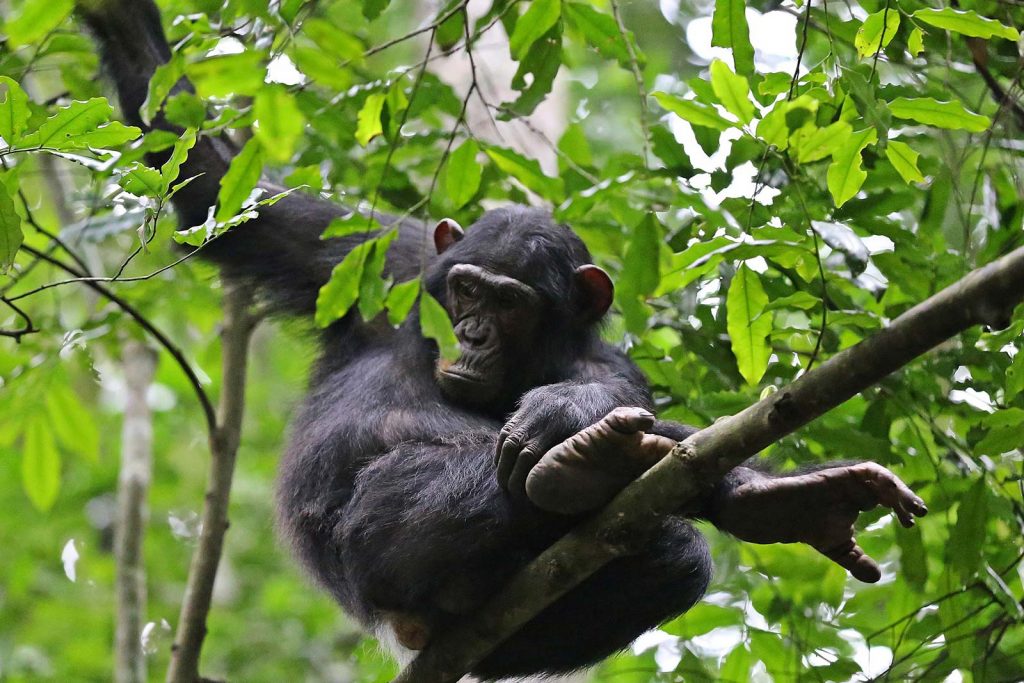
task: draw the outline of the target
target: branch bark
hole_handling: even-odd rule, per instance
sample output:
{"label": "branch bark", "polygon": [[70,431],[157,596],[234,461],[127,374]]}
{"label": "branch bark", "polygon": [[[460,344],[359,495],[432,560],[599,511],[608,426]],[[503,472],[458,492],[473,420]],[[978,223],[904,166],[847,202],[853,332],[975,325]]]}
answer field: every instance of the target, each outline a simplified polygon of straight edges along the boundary
{"label": "branch bark", "polygon": [[133,341],[126,344],[123,353],[123,363],[126,387],[122,435],[121,459],[118,483],[118,507],[115,531],[116,596],[115,681],[119,683],[143,683],[146,679],[145,659],[141,639],[146,603],[145,569],[142,549],[148,513],[147,500],[152,474],[152,452],[153,430],[152,416],[147,403],[147,393],[152,382],[158,357],[156,352],[142,343]]}
{"label": "branch bark", "polygon": [[228,525],[228,505],[243,416],[246,373],[250,336],[258,319],[251,313],[252,290],[225,280],[224,315],[222,326],[222,387],[217,410],[216,425],[210,435],[211,460],[198,544],[193,554],[166,681],[170,683],[195,683],[200,680],[199,663],[202,644],[207,631],[206,619],[210,609],[214,583]]}
{"label": "branch bark", "polygon": [[717,422],[680,443],[662,461],[621,492],[605,509],[566,535],[529,564],[475,615],[439,637],[398,676],[395,683],[454,683],[483,657],[552,602],[611,560],[628,553],[661,516],[679,510],[718,482],[727,472],[767,446],[861,392],[945,340],[974,325],[1006,326],[1015,306],[1024,298],[1024,247],[977,270],[897,318],[888,328],[842,352],[781,390],[732,417]]}

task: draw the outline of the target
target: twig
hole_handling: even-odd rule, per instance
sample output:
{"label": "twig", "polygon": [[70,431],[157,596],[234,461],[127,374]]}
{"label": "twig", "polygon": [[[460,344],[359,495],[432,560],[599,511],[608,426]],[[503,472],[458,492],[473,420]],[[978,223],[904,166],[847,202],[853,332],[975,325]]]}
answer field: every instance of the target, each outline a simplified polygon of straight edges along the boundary
{"label": "twig", "polygon": [[216,427],[210,434],[211,459],[198,543],[192,557],[185,594],[182,604],[171,660],[166,679],[168,683],[195,683],[200,680],[198,671],[201,648],[207,631],[206,619],[210,609],[214,582],[228,525],[228,504],[240,435],[244,404],[245,380],[250,338],[257,319],[251,312],[252,289],[225,280],[224,313],[222,325],[222,387],[217,409]]}
{"label": "twig", "polygon": [[197,375],[182,351],[158,328],[136,308],[126,300],[98,282],[92,281],[74,267],[65,263],[49,254],[28,245],[22,245],[21,250],[31,254],[40,260],[57,267],[78,279],[82,283],[116,305],[132,318],[164,348],[175,360],[187,378],[202,407],[208,430],[212,433],[216,428],[216,418],[212,403]]}
{"label": "twig", "polygon": [[1024,247],[978,270],[898,317],[888,328],[837,355],[789,385],[731,418],[720,420],[677,445],[668,456],[623,491],[609,505],[543,552],[473,617],[443,634],[414,660],[395,681],[399,683],[453,683],[504,640],[550,604],[613,559],[627,554],[635,543],[665,515],[685,508],[688,502],[706,493],[724,474],[757,452],[871,386],[948,338],[976,324],[1004,325],[1015,305],[1024,299]]}
{"label": "twig", "polygon": [[20,308],[11,300],[4,296],[0,296],[0,302],[9,308],[24,321],[23,325],[20,329],[8,330],[0,329],[0,337],[4,337],[13,338],[16,343],[20,343],[22,337],[40,331],[35,326],[29,315]]}
{"label": "twig", "polygon": [[147,403],[147,393],[152,382],[158,357],[155,351],[141,343],[132,341],[124,346],[123,361],[126,388],[122,432],[121,461],[118,482],[118,506],[115,530],[116,591],[115,683],[143,683],[146,679],[146,664],[140,636],[145,616],[146,598],[145,566],[143,556],[143,542],[148,515],[147,500],[152,474],[152,452],[153,430],[152,416]]}

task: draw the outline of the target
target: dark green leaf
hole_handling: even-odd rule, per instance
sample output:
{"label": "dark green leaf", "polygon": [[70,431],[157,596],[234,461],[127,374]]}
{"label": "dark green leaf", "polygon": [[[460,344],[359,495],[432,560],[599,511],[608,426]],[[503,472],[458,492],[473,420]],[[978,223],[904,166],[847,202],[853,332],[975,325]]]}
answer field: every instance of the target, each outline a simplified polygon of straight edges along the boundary
{"label": "dark green leaf", "polygon": [[14,260],[23,240],[23,234],[21,228],[21,218],[16,210],[14,202],[8,192],[5,184],[0,181],[0,274],[7,272]]}
{"label": "dark green leaf", "polygon": [[479,189],[482,175],[482,168],[476,158],[479,152],[479,146],[472,140],[465,140],[450,156],[448,160],[445,175],[445,188],[448,199],[451,203],[453,208],[458,209],[462,207],[470,201]]}
{"label": "dark green leaf", "polygon": [[727,48],[732,50],[736,73],[750,77],[754,72],[754,52],[750,41],[748,25],[745,14],[746,6],[744,0],[716,0],[712,23],[712,46]]}
{"label": "dark green leaf", "polygon": [[261,176],[264,160],[264,152],[262,146],[257,138],[252,138],[245,144],[240,152],[231,162],[221,182],[216,213],[215,217],[218,222],[223,221],[238,213],[241,208],[256,186]]}
{"label": "dark green leaf", "polygon": [[22,458],[22,484],[25,492],[31,502],[38,510],[45,511],[49,510],[55,502],[60,488],[61,468],[60,458],[53,435],[41,417],[34,417],[26,424],[23,437]]}
{"label": "dark green leaf", "polygon": [[515,29],[509,39],[509,45],[512,56],[516,61],[521,61],[533,44],[548,32],[559,20],[561,16],[561,0],[533,0],[525,13],[517,20]]}
{"label": "dark green leaf", "polygon": [[420,315],[421,333],[426,338],[434,340],[437,344],[441,357],[448,361],[455,361],[459,356],[459,344],[452,328],[452,324],[447,312],[442,305],[427,292],[423,291],[420,298]]}
{"label": "dark green leaf", "polygon": [[6,86],[5,98],[0,104],[0,136],[9,147],[16,146],[22,134],[27,128],[30,113],[28,96],[18,83],[9,77],[0,75],[0,82]]}

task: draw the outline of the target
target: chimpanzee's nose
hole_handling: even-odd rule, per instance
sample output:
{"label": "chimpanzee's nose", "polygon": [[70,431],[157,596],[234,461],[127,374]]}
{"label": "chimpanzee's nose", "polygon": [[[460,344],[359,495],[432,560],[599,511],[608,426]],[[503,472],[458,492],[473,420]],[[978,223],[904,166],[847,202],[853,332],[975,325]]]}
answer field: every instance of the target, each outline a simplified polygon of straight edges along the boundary
{"label": "chimpanzee's nose", "polygon": [[456,330],[459,340],[469,347],[474,348],[479,348],[487,346],[491,340],[492,336],[492,326],[485,322],[469,319],[460,322]]}

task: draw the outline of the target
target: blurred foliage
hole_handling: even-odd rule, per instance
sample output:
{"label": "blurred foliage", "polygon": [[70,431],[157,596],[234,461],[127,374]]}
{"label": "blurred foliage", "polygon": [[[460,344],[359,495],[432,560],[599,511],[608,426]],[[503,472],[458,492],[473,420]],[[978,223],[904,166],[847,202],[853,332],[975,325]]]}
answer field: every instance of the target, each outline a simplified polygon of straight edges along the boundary
{"label": "blurred foliage", "polygon": [[[166,204],[195,135],[230,135],[245,143],[209,221],[177,239],[197,244],[252,217],[264,199],[250,193],[260,171],[291,189],[423,218],[449,215],[468,226],[487,207],[510,201],[544,203],[578,231],[617,282],[616,309],[606,337],[628,349],[653,382],[663,416],[701,426],[738,410],[873,331],[973,268],[1024,244],[1021,5],[1013,0],[964,0],[940,8],[915,0],[833,3],[664,0],[656,3],[546,0],[461,2],[169,0],[159,2],[176,51],[152,82],[145,117],[163,107],[186,135],[147,134],[117,122],[99,77],[94,46],[72,19],[72,0],[12,0],[4,5],[0,117],[0,402],[0,680],[109,680],[114,566],[110,552],[122,406],[121,345],[142,332],[124,309],[69,278],[40,253],[82,271],[135,280],[105,284],[180,347],[211,393],[218,392],[218,287],[214,270],[175,251]],[[718,572],[708,599],[627,653],[595,669],[594,680],[925,680],[1018,681],[1024,679],[1023,500],[1024,358],[1019,314],[1002,331],[971,330],[768,450],[782,469],[837,459],[871,459],[893,469],[925,498],[932,513],[913,530],[899,529],[888,514],[867,513],[860,543],[885,566],[881,584],[861,586],[807,547],[741,545],[710,530]],[[314,348],[309,324],[265,325],[255,339],[246,420],[226,551],[204,654],[204,674],[242,681],[388,681],[395,669],[326,598],[306,584],[274,539],[271,490],[277,454]],[[150,676],[161,679],[184,584],[208,458],[202,413],[180,367],[164,352],[152,393],[157,447],[147,551]],[[387,233],[338,270],[322,293],[316,322],[325,325],[356,305],[361,315],[400,321],[415,303],[416,283],[395,288],[380,280]],[[158,170],[142,165],[144,151],[174,146],[173,159]],[[80,555],[71,582],[60,561],[69,540]],[[446,339],[443,321],[427,300],[431,337]],[[182,74],[196,83],[196,94],[166,95]],[[333,235],[365,230],[355,222],[330,226]]]}

